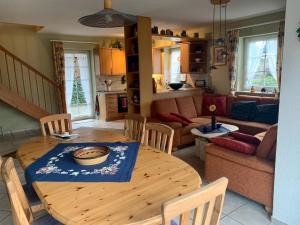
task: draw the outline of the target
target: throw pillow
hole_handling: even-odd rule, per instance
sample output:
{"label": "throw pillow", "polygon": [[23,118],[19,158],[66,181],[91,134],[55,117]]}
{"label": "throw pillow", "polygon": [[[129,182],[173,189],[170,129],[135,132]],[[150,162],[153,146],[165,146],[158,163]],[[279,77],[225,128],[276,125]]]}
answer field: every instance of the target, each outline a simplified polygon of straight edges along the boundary
{"label": "throw pillow", "polygon": [[189,124],[185,121],[184,121],[181,119],[173,115],[169,114],[157,114],[157,118],[165,122],[178,122],[182,124],[183,126],[187,126]]}
{"label": "throw pillow", "polygon": [[188,118],[178,113],[171,113],[171,115],[175,116],[188,123],[193,123],[193,121],[192,121]]}
{"label": "throw pillow", "polygon": [[203,96],[202,107],[202,115],[205,116],[210,116],[211,114],[210,109],[209,111],[209,106],[213,104],[216,105],[216,110],[215,115],[220,116],[225,116],[226,114],[226,105],[227,97],[225,96],[215,96],[205,95]]}
{"label": "throw pillow", "polygon": [[253,121],[256,115],[257,105],[258,104],[254,101],[237,101],[239,102],[234,102],[232,105],[230,118],[239,120],[248,121]]}
{"label": "throw pillow", "polygon": [[257,106],[257,112],[255,117],[254,120],[256,122],[264,123],[273,125],[274,124],[278,122],[279,105],[277,104],[263,104]]}
{"label": "throw pillow", "polygon": [[220,146],[231,150],[234,151],[250,155],[254,155],[256,153],[257,147],[256,145],[251,144],[240,141],[233,139],[225,137],[217,137],[213,138],[208,139],[213,143]]}
{"label": "throw pillow", "polygon": [[237,140],[251,144],[255,145],[259,145],[261,141],[256,137],[251,135],[238,132],[233,132],[229,134],[229,135],[233,137]]}

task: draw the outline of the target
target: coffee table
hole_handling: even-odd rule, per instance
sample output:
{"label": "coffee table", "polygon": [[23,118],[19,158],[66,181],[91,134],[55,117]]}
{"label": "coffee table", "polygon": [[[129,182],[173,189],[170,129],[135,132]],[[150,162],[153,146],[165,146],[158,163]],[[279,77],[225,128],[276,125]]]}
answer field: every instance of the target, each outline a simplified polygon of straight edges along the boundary
{"label": "coffee table", "polygon": [[231,132],[238,131],[239,129],[237,126],[229,124],[226,124],[222,123],[222,126],[227,129],[228,129],[228,132],[212,133],[203,133],[196,128],[193,128],[191,131],[192,134],[196,136],[195,141],[195,152],[196,156],[200,157],[201,160],[205,160],[205,155],[204,146],[208,143],[209,143],[208,139],[210,138],[223,136],[226,135]]}

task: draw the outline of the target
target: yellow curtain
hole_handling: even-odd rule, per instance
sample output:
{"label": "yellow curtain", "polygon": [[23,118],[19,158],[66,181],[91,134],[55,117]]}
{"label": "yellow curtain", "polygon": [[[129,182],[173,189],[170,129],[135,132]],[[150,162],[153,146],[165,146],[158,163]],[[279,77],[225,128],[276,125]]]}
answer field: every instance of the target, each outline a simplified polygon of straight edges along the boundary
{"label": "yellow curtain", "polygon": [[52,42],[53,57],[54,63],[54,68],[56,81],[59,87],[60,91],[60,99],[59,97],[61,107],[60,112],[65,113],[66,113],[66,109],[65,92],[65,65],[64,52],[63,43],[61,42]]}
{"label": "yellow curtain", "polygon": [[237,70],[238,64],[238,52],[239,38],[240,34],[239,30],[233,30],[228,32],[228,65],[230,84],[230,92],[233,94],[235,92],[236,88]]}
{"label": "yellow curtain", "polygon": [[282,68],[283,51],[284,41],[284,36],[285,22],[283,21],[281,21],[279,25],[278,36],[278,42],[277,59],[277,79],[279,91],[280,91],[281,82]]}

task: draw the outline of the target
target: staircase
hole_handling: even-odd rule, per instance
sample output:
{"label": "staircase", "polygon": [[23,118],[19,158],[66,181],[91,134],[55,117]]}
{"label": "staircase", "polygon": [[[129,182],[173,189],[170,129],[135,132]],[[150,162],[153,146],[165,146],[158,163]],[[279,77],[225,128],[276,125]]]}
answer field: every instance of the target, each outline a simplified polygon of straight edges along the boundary
{"label": "staircase", "polygon": [[37,119],[52,114],[63,112],[62,99],[62,88],[55,82],[28,64],[0,45],[0,100],[33,118]]}

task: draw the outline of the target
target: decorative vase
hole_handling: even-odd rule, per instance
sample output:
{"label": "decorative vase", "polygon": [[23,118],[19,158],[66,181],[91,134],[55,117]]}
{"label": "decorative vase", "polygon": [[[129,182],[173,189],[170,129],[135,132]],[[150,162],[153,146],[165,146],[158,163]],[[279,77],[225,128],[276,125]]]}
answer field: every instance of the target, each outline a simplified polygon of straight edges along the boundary
{"label": "decorative vase", "polygon": [[213,113],[211,117],[211,129],[214,130],[216,129],[216,117],[214,113]]}

